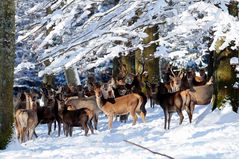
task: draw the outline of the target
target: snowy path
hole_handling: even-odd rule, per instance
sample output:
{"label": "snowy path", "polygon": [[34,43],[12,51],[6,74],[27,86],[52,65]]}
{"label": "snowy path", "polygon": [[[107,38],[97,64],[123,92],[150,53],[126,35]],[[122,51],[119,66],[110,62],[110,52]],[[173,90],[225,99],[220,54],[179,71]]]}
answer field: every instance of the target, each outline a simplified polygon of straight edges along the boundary
{"label": "snowy path", "polygon": [[239,140],[238,136],[239,128],[239,115],[230,111],[230,108],[226,107],[221,111],[210,112],[210,110],[198,105],[196,110],[195,110],[193,123],[189,124],[186,114],[183,124],[179,127],[178,122],[178,117],[175,113],[172,120],[171,129],[165,131],[163,128],[163,122],[164,122],[162,109],[158,107],[154,109],[148,107],[147,123],[142,123],[141,118],[135,126],[131,126],[131,117],[125,125],[114,121],[112,133],[107,130],[107,121],[103,114],[99,121],[99,129],[95,134],[85,137],[79,128],[75,128],[73,137],[69,137],[67,138],[62,135],[58,137],[55,131],[51,136],[47,136],[47,129],[46,125],[40,125],[36,130],[39,136],[39,138],[27,142],[21,145],[14,139],[7,149],[8,150],[0,151],[0,159],[21,159],[40,158],[54,159],[62,158],[85,159],[119,159],[123,158],[128,159],[146,159],[165,158],[125,142],[124,139],[141,145],[150,149],[176,158],[191,159],[204,158],[213,159],[218,158],[227,159],[232,159],[239,158]]}

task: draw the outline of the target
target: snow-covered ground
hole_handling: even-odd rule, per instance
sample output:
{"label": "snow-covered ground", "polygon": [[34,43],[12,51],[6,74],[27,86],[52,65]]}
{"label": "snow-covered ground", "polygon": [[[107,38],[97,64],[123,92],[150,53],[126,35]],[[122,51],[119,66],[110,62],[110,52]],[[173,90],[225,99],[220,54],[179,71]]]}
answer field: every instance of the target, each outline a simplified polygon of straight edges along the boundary
{"label": "snow-covered ground", "polygon": [[107,129],[107,120],[103,114],[101,116],[99,122],[99,130],[95,132],[95,134],[85,137],[79,128],[74,128],[73,137],[65,137],[62,133],[61,137],[57,137],[57,133],[56,131],[50,136],[47,135],[47,129],[46,125],[40,125],[36,130],[39,136],[38,138],[20,145],[15,139],[11,142],[6,150],[0,151],[0,159],[20,159],[37,158],[58,159],[62,158],[89,159],[116,159],[120,158],[129,159],[145,159],[166,158],[148,151],[126,142],[123,140],[127,140],[143,146],[160,153],[168,155],[174,158],[193,159],[205,158],[212,159],[218,158],[225,159],[234,159],[239,158],[239,139],[238,135],[239,129],[239,115],[231,111],[230,106],[225,107],[222,111],[216,110],[213,112],[210,111],[210,105],[206,106],[197,106],[193,118],[193,123],[189,124],[186,114],[183,124],[179,126],[178,123],[178,115],[174,114],[170,130],[164,130],[163,127],[164,120],[162,110],[159,106],[154,109],[147,107],[147,123],[142,123],[141,118],[135,126],[131,126],[131,117],[125,125],[116,121],[113,124],[113,129],[110,133]]}

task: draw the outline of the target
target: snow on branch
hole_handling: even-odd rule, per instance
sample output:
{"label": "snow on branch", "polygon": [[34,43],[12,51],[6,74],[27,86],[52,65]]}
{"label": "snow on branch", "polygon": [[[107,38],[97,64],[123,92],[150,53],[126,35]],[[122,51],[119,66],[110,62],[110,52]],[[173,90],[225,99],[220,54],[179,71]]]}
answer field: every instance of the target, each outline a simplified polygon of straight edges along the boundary
{"label": "snow on branch", "polygon": [[[94,67],[105,60],[111,59],[118,55],[121,52],[127,52],[127,50],[137,49],[138,44],[142,43],[143,38],[148,37],[144,32],[145,28],[163,23],[159,16],[160,8],[156,9],[152,6],[156,4],[155,1],[148,0],[146,1],[123,1],[105,13],[98,13],[94,15],[85,22],[83,26],[77,27],[76,34],[69,40],[64,42],[62,46],[58,46],[45,50],[45,52],[39,59],[39,61],[43,61],[53,57],[53,62],[42,71],[38,74],[41,76],[45,73],[53,73],[61,69],[69,67],[76,64],[77,66],[86,65],[88,70],[90,67]],[[95,52],[95,54],[91,56],[87,56],[93,52]],[[140,10],[140,14],[138,13]]]}

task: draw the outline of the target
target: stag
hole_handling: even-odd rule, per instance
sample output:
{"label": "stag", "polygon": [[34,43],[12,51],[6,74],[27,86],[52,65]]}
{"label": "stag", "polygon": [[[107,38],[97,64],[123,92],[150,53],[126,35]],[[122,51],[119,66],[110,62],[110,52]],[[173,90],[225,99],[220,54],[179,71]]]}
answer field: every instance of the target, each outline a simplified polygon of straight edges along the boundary
{"label": "stag", "polygon": [[166,87],[164,83],[159,83],[156,90],[156,97],[155,102],[160,105],[163,110],[165,119],[164,122],[164,129],[170,129],[170,125],[171,119],[173,113],[175,113],[176,111],[180,118],[180,120],[179,124],[181,124],[184,118],[182,111],[182,110],[186,109],[186,110],[190,119],[191,115],[190,113],[191,113],[184,104],[181,95],[180,96],[181,91],[173,92],[168,92],[168,88]]}
{"label": "stag", "polygon": [[180,118],[180,120],[179,124],[181,124],[184,118],[182,111],[184,109],[186,109],[187,112],[190,119],[191,117],[191,113],[186,105],[188,102],[184,101],[183,100],[180,94],[181,91],[183,74],[181,70],[177,75],[173,72],[171,68],[170,67],[171,75],[169,75],[170,80],[166,83],[159,82],[158,84],[151,84],[150,87],[152,93],[152,97],[156,104],[158,104],[162,107],[164,114],[165,119],[164,124],[164,129],[169,129],[170,127],[170,123],[173,112],[174,114],[176,111]]}
{"label": "stag", "polygon": [[[108,119],[108,128],[112,130],[112,126],[113,118],[115,115],[122,115],[130,113],[133,119],[133,125],[135,125],[138,117],[137,117],[136,113],[140,115],[144,123],[145,121],[145,116],[146,112],[144,107],[144,110],[142,107],[143,99],[139,94],[133,93],[116,98],[113,99],[115,100],[108,101],[109,97],[105,98],[104,99],[101,87],[95,87],[95,91],[96,101],[99,108],[107,115]],[[109,93],[108,96],[112,97],[112,92],[107,92]]]}

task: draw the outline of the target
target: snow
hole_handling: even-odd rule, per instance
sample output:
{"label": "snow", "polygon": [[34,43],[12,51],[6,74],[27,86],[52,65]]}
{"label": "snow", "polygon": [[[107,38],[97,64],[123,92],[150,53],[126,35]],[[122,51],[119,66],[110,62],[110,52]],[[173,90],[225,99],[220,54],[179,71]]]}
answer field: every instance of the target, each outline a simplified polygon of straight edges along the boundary
{"label": "snow", "polygon": [[[122,1],[117,5],[111,9],[105,12],[96,13],[86,21],[82,27],[77,28],[78,35],[68,41],[65,41],[61,47],[59,45],[61,52],[58,51],[58,46],[53,49],[47,49],[44,54],[41,55],[40,60],[47,59],[50,55],[54,55],[55,62],[64,58],[57,55],[60,53],[64,56],[69,56],[70,58],[65,59],[62,63],[56,62],[58,64],[52,63],[40,72],[39,76],[48,73],[50,69],[52,73],[56,73],[55,70],[59,71],[65,67],[69,67],[76,64],[80,67],[86,64],[86,61],[92,61],[87,69],[97,66],[103,60],[96,57],[93,61],[89,55],[93,51],[97,52],[97,55],[105,56],[109,53],[112,58],[118,55],[119,52],[115,51],[114,41],[119,41],[124,45],[119,44],[120,51],[126,52],[129,50],[144,49],[144,45],[140,44],[147,35],[143,32],[146,27],[156,25],[160,19],[160,16],[164,16],[167,5],[159,1],[152,2],[149,0],[141,3],[140,1],[134,2]],[[214,37],[210,50],[215,50],[216,44],[218,40],[223,39],[223,43],[218,49],[222,50],[229,46],[234,41],[235,45],[230,48],[235,49],[239,46],[239,29],[239,24],[236,18],[232,17],[228,13],[212,4],[204,2],[200,2],[185,6],[186,3],[181,2],[182,7],[176,8],[177,14],[173,15],[170,17],[166,18],[167,26],[174,25],[175,27],[167,32],[168,35],[164,37],[160,37],[160,44],[168,44],[164,46],[171,49],[166,50],[160,45],[155,54],[156,56],[165,55],[165,50],[169,58],[173,57],[175,51],[192,53],[188,50],[197,48],[200,56],[208,46],[207,43],[202,41],[203,37],[208,36],[210,31],[213,31]],[[142,15],[140,15],[135,23],[126,27],[128,24],[127,22],[132,19],[135,15],[137,8],[142,10]],[[42,43],[37,49],[41,49],[46,44],[51,42],[52,33],[60,33],[56,28]],[[57,18],[57,19],[61,18],[62,20],[70,22],[72,18],[68,18],[64,20],[67,16],[72,17],[76,12],[69,13]],[[124,44],[129,41],[132,43],[132,47],[127,48]],[[177,60],[185,60],[185,54],[181,54]],[[82,50],[76,52],[80,55],[75,56],[75,52],[71,50]],[[59,22],[54,22],[58,28],[58,24],[63,29]],[[54,13],[50,19],[54,19]],[[85,60],[81,58],[85,56]],[[158,52],[163,52],[162,54]],[[224,5],[226,2],[221,5]]]}
{"label": "snow", "polygon": [[173,115],[170,130],[163,130],[163,124],[164,120],[162,110],[158,105],[155,109],[149,108],[149,103],[147,103],[147,123],[142,123],[141,118],[136,125],[132,126],[132,119],[129,117],[129,121],[125,124],[114,121],[112,133],[107,128],[107,122],[106,117],[102,114],[99,120],[99,130],[85,137],[83,131],[78,128],[74,128],[73,137],[65,137],[62,133],[59,138],[56,131],[50,136],[47,135],[47,125],[39,125],[36,130],[39,136],[38,138],[32,140],[22,144],[20,144],[14,139],[5,150],[0,151],[0,159],[45,158],[51,159],[56,158],[70,158],[83,159],[87,158],[104,159],[118,159],[122,158],[139,159],[167,158],[155,154],[131,144],[124,141],[125,140],[138,144],[160,153],[165,154],[178,159],[196,159],[200,158],[209,159],[231,159],[238,158],[239,146],[239,140],[238,136],[239,126],[239,115],[231,111],[231,107],[227,105],[221,110],[216,110],[211,112],[211,105],[201,106],[196,106],[193,118],[193,122],[189,124],[187,115],[184,111],[185,118],[182,125],[178,125],[179,119],[176,114]]}
{"label": "snow", "polygon": [[239,64],[239,60],[238,57],[232,57],[230,60],[230,65],[238,65]]}
{"label": "snow", "polygon": [[35,68],[35,64],[30,62],[24,61],[23,62],[18,65],[18,66],[14,68],[14,74],[15,74],[20,71],[24,69],[30,69],[30,68],[34,69]]}
{"label": "snow", "polygon": [[[75,66],[83,73],[87,70],[98,66],[111,60],[120,53],[128,53],[138,49],[143,50],[148,45],[142,42],[147,35],[144,31],[147,27],[158,26],[159,40],[149,42],[159,44],[154,55],[158,57],[175,58],[182,67],[190,60],[199,63],[200,55],[207,51],[209,43],[203,39],[209,37],[213,39],[209,50],[222,50],[229,46],[233,49],[239,49],[239,24],[238,19],[228,14],[226,5],[231,0],[193,1],[184,1],[174,0],[175,5],[170,7],[164,0],[143,0],[131,1],[121,0],[117,6],[105,9],[101,0],[67,0],[65,7],[60,7],[63,1],[59,0],[55,3],[44,0],[35,3],[26,1],[18,2],[21,8],[17,10],[16,22],[18,23],[16,44],[20,44],[17,49],[19,56],[14,74],[19,76],[14,82],[24,79],[29,79],[33,74],[20,75],[23,70],[41,69],[38,73],[40,77],[45,74],[58,73],[65,69]],[[38,138],[20,145],[15,137],[6,150],[0,150],[0,159],[45,158],[73,158],[82,159],[86,158],[107,159],[114,158],[145,159],[164,158],[123,141],[128,140],[153,150],[173,157],[186,159],[191,158],[195,159],[200,158],[220,158],[225,159],[238,158],[239,146],[239,115],[231,111],[231,105],[227,103],[223,109],[211,112],[211,106],[196,106],[193,118],[193,123],[189,124],[187,115],[184,111],[185,118],[183,124],[179,126],[178,116],[174,113],[170,130],[163,130],[164,119],[162,110],[159,106],[154,109],[147,107],[147,123],[142,123],[141,118],[136,125],[132,126],[132,118],[125,124],[114,121],[112,133],[107,128],[107,118],[102,114],[99,121],[99,130],[85,137],[79,128],[75,128],[73,137],[66,138],[63,134],[58,138],[56,131],[50,136],[47,135],[47,125],[41,125],[37,127]],[[52,63],[44,68],[37,68],[37,63],[47,59]],[[51,5],[53,13],[46,16],[45,9]],[[60,37],[59,44],[53,45],[55,37]],[[217,40],[223,40],[222,45],[217,49]],[[232,63],[238,63],[238,58],[231,58]],[[100,9],[92,9],[95,2]],[[52,26],[52,31],[48,34],[44,33]],[[237,89],[239,85],[237,81],[233,86]],[[136,17],[134,24],[128,23]],[[31,55],[36,55],[33,60]],[[239,70],[238,65],[235,70]]]}
{"label": "snow", "polygon": [[[144,29],[154,26],[158,26],[159,40],[149,42],[154,43],[159,44],[154,56],[158,57],[171,58],[176,51],[188,53],[185,56],[181,55],[177,59],[181,65],[190,59],[195,60],[209,50],[222,50],[228,47],[236,50],[239,46],[239,24],[238,19],[228,14],[227,4],[231,1],[227,0],[197,1],[196,0],[186,1],[173,0],[174,5],[170,6],[165,1],[159,0],[148,0],[128,1],[122,0],[116,5],[103,6],[104,1],[86,0],[74,0],[64,1],[65,5],[61,6],[62,0],[51,2],[45,0],[33,3],[33,5],[18,2],[20,6],[16,20],[19,24],[17,27],[17,43],[27,42],[29,49],[27,48],[26,54],[33,51],[36,55],[37,63],[41,63],[45,60],[51,60],[51,64],[40,68],[39,78],[46,74],[57,73],[61,72],[65,69],[75,65],[79,68],[83,68],[90,69],[98,66],[100,62],[104,62],[103,57],[108,61],[110,57],[114,58],[120,52],[127,53],[132,52],[138,49],[142,50],[149,45],[143,43],[143,39],[147,36]],[[50,5],[53,13],[46,15],[45,11]],[[223,40],[222,45],[217,49],[216,45],[218,40]],[[191,53],[196,53],[196,57],[190,58]],[[26,10],[23,15],[22,10]],[[212,43],[208,39],[208,38],[212,39]],[[45,33],[49,31],[49,35]]]}

